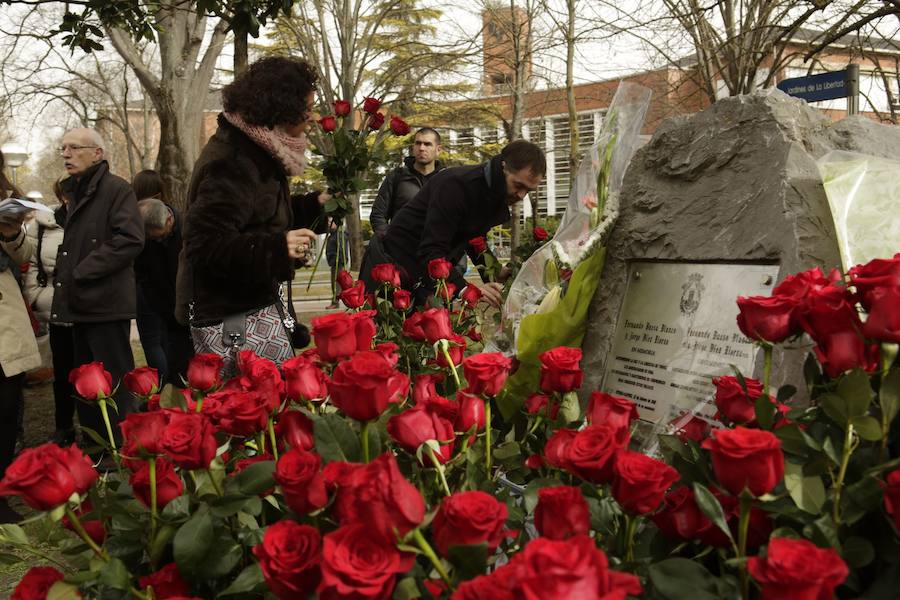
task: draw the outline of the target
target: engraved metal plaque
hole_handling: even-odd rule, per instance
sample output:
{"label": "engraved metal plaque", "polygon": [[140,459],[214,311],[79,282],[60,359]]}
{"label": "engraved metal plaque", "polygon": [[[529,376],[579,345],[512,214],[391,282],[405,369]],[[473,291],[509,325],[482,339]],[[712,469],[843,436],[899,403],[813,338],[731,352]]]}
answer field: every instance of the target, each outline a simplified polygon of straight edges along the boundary
{"label": "engraved metal plaque", "polygon": [[731,364],[749,376],[752,371],[756,348],[737,328],[737,296],[770,295],[778,273],[778,265],[699,263],[631,262],[628,282],[601,388],[606,392],[631,399],[636,404],[641,419],[652,424],[666,424],[689,411],[711,420],[715,412],[713,376],[731,374]]}

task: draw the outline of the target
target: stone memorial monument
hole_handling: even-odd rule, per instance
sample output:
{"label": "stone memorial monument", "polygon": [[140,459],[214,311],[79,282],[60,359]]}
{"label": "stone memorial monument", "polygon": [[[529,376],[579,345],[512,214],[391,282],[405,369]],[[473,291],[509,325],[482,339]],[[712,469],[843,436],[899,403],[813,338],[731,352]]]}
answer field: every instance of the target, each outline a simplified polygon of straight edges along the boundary
{"label": "stone memorial monument", "polygon": [[[761,377],[761,355],[736,327],[736,296],[767,295],[784,276],[819,265],[825,269],[841,265],[834,224],[815,160],[836,149],[884,157],[900,157],[900,128],[878,124],[858,116],[834,123],[815,109],[774,89],[755,94],[725,99],[699,114],[668,120],[656,132],[649,143],[636,153],[624,178],[619,219],[608,243],[606,262],[591,308],[582,364],[586,377],[584,391],[600,389],[633,399],[643,420],[663,425],[687,411],[710,417],[714,414],[712,376],[730,373],[732,364],[745,374]],[[802,391],[802,365],[809,347],[799,343],[797,351],[776,352],[772,383],[776,387],[790,381]]]}

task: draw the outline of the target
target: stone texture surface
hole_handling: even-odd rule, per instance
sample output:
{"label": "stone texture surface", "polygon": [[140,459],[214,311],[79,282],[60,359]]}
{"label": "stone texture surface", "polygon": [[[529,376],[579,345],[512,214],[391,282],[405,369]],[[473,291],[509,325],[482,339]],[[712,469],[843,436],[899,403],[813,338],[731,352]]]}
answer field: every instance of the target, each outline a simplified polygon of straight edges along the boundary
{"label": "stone texture surface", "polygon": [[[828,204],[815,161],[834,148],[893,158],[900,155],[900,127],[880,125],[862,117],[850,117],[833,124],[817,110],[776,90],[721,100],[703,112],[666,121],[635,155],[627,171],[620,200],[622,211],[609,243],[606,264],[591,309],[584,349],[585,392],[599,388],[625,290],[628,260],[710,261],[779,263],[779,278],[818,265],[826,269],[841,264]],[[802,382],[801,367],[806,352],[788,352],[776,356],[774,384]],[[737,313],[736,305],[722,308]]]}

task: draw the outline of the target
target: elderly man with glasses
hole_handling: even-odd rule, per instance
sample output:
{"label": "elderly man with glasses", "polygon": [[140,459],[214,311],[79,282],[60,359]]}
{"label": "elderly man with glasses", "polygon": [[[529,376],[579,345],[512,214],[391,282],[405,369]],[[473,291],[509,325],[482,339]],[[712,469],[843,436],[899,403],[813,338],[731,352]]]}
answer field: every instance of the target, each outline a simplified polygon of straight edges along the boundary
{"label": "elderly man with glasses", "polygon": [[[96,131],[89,129],[73,129],[65,134],[59,148],[69,178],[60,184],[69,202],[57,212],[57,219],[64,228],[64,237],[57,254],[55,287],[51,311],[51,323],[72,323],[75,366],[99,360],[111,374],[115,385],[134,365],[130,341],[130,324],[136,313],[134,261],[144,246],[144,226],[131,185],[123,179],[112,174],[104,155],[104,141]],[[102,434],[106,429],[97,405],[79,402],[77,408],[80,425]],[[119,421],[131,410],[131,398],[125,386],[121,385],[115,397],[119,412],[109,415]]]}

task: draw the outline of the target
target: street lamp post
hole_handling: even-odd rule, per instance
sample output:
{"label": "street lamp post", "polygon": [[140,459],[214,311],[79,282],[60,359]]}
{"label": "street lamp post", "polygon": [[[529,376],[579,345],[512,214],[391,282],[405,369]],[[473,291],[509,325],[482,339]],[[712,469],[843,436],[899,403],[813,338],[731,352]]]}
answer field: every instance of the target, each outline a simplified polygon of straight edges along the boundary
{"label": "street lamp post", "polygon": [[17,168],[23,165],[27,160],[29,155],[25,147],[16,143],[6,143],[0,149],[3,154],[6,163],[10,168],[12,172],[12,181],[14,186],[18,187],[17,180]]}

